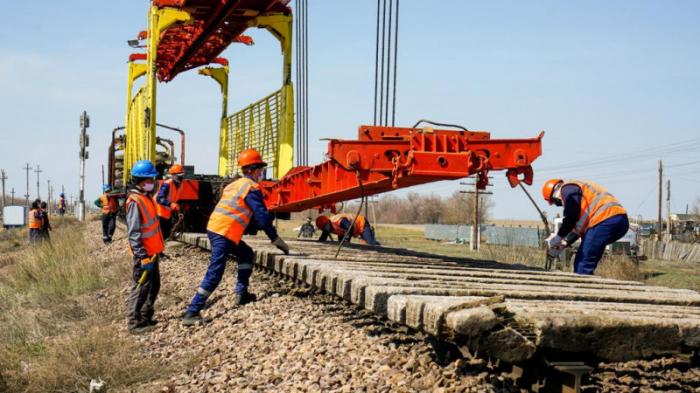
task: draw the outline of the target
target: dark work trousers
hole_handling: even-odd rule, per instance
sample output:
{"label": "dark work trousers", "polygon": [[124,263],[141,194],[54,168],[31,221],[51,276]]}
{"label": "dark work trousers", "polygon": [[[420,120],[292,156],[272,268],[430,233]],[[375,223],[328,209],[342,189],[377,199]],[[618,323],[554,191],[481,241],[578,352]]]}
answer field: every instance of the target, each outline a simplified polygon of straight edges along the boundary
{"label": "dark work trousers", "polygon": [[108,243],[112,241],[112,237],[114,234],[116,227],[116,214],[110,213],[108,214],[102,214],[101,218],[102,224],[103,236],[102,238],[104,243]]}
{"label": "dark work trousers", "polygon": [[146,322],[152,320],[154,313],[154,305],[160,289],[160,282],[159,261],[154,262],[153,270],[147,272],[147,277],[144,283],[139,286],[139,281],[144,271],[141,267],[140,260],[135,259],[133,269],[131,291],[128,300],[128,328],[132,329],[137,327],[144,326]]}
{"label": "dark work trousers", "polygon": [[42,239],[42,230],[40,229],[36,229],[30,228],[29,231],[29,243],[31,244],[35,244],[41,241]]}
{"label": "dark work trousers", "polygon": [[161,232],[164,240],[167,240],[170,236],[172,229],[172,223],[171,218],[169,218],[159,217],[160,225]]}
{"label": "dark work trousers", "polygon": [[227,261],[229,255],[233,255],[237,260],[238,264],[238,273],[236,291],[239,294],[247,293],[250,277],[252,273],[254,254],[252,249],[242,240],[237,244],[221,235],[208,231],[207,233],[211,246],[211,251],[210,264],[203,280],[200,285],[187,310],[192,313],[198,313],[204,306],[207,299],[219,284],[223,276]]}
{"label": "dark work trousers", "polygon": [[604,253],[606,246],[613,243],[623,237],[627,232],[629,228],[629,222],[627,216],[623,214],[611,217],[594,226],[586,230],[577,251],[574,263],[574,272],[578,274],[592,275],[596,268]]}

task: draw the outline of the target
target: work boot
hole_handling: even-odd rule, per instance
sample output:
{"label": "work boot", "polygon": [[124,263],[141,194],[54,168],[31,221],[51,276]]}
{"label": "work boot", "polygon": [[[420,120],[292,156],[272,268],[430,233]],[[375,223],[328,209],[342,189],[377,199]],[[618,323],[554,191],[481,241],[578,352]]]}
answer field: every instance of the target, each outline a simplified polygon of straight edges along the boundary
{"label": "work boot", "polygon": [[202,318],[199,312],[195,313],[188,311],[183,315],[182,320],[182,325],[187,326],[193,326],[197,324],[202,322]]}
{"label": "work boot", "polygon": [[145,324],[149,326],[156,326],[159,322],[158,320],[150,319],[146,320],[145,319],[144,324]]}
{"label": "work boot", "polygon": [[153,330],[153,326],[152,326],[145,322],[143,322],[133,327],[129,327],[128,330],[130,334],[137,335],[145,333],[150,331]]}
{"label": "work boot", "polygon": [[256,295],[248,292],[243,292],[245,293],[238,293],[236,297],[236,301],[237,305],[242,306],[249,303],[256,301],[257,299]]}

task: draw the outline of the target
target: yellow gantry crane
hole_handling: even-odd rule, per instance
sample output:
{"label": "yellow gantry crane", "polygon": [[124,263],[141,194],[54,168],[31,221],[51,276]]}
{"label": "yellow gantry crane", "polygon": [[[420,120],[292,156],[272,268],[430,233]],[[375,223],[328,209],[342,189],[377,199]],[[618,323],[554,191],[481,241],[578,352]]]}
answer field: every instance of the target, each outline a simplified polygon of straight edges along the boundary
{"label": "yellow gantry crane", "polygon": [[[294,92],[291,75],[292,51],[292,15],[284,0],[253,0],[247,9],[240,9],[237,1],[196,1],[198,7],[193,7],[188,0],[154,0],[148,12],[148,29],[138,34],[137,44],[144,40],[146,52],[131,55],[128,62],[127,101],[123,154],[114,156],[122,162],[122,185],[127,185],[131,168],[136,161],[146,159],[162,165],[163,157],[157,153],[157,81],[170,81],[179,73],[202,65],[198,73],[212,78],[219,84],[222,97],[222,108],[219,133],[218,176],[231,178],[237,171],[236,159],[238,152],[246,148],[256,148],[271,165],[274,178],[280,178],[293,167],[294,125]],[[228,102],[229,62],[217,56],[232,42],[252,44],[252,40],[240,33],[251,27],[264,28],[279,40],[283,57],[282,70],[282,88],[228,116]],[[135,86],[141,77],[146,78],[140,86]]]}

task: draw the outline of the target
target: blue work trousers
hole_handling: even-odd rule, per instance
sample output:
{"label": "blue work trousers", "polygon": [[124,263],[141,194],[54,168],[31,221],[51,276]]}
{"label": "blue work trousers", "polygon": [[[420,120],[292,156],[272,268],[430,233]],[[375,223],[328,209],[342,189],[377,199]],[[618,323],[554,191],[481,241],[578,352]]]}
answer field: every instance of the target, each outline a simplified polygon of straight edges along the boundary
{"label": "blue work trousers", "polygon": [[574,265],[574,272],[578,274],[588,275],[592,275],[596,268],[604,253],[606,246],[613,243],[623,237],[627,232],[629,228],[629,222],[627,216],[623,214],[611,217],[592,227],[587,230],[581,240],[581,243],[576,254]]}
{"label": "blue work trousers", "polygon": [[194,313],[198,313],[204,306],[207,299],[220,283],[222,279],[227,262],[228,256],[232,254],[237,259],[238,265],[238,274],[237,279],[236,292],[240,294],[247,292],[250,277],[252,273],[254,254],[252,249],[245,243],[242,240],[237,244],[221,235],[208,231],[207,233],[211,247],[211,254],[209,267],[196,293],[188,307],[187,311]]}
{"label": "blue work trousers", "polygon": [[381,245],[380,244],[376,239],[372,230],[371,226],[367,223],[366,222],[363,230],[360,236],[367,244],[375,246]]}

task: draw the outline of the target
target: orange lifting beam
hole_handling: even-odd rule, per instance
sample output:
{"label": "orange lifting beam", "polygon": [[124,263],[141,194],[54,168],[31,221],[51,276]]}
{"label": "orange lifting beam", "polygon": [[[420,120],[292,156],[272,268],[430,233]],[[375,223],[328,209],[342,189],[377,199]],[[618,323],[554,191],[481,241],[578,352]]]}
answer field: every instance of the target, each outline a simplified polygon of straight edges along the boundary
{"label": "orange lifting beam", "polygon": [[314,166],[294,168],[277,182],[264,181],[260,183],[269,210],[273,212],[295,212],[313,208],[335,210],[335,203],[372,195],[421,184],[444,180],[451,180],[477,175],[477,184],[482,190],[488,183],[488,171],[506,170],[510,185],[515,188],[521,181],[531,186],[533,179],[532,162],[541,155],[541,142],[544,132],[532,139],[490,139],[490,133],[482,131],[461,131],[390,127],[360,126],[357,140],[329,140],[327,161]]}

